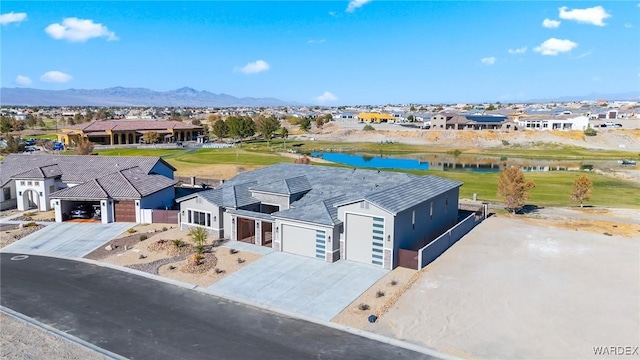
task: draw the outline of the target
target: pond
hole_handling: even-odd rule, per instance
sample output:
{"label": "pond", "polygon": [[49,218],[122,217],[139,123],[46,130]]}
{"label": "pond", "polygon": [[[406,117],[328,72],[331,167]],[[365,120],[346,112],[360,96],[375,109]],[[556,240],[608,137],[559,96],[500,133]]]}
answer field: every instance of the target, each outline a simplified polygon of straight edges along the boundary
{"label": "pond", "polygon": [[380,169],[422,170],[457,171],[481,173],[501,172],[506,163],[519,165],[523,171],[546,171],[589,170],[596,168],[600,169],[610,167],[620,166],[619,162],[612,160],[547,160],[516,158],[511,159],[495,157],[479,156],[454,156],[449,154],[435,153],[416,154],[405,157],[396,157],[381,155],[326,152],[313,152],[310,156],[349,166]]}

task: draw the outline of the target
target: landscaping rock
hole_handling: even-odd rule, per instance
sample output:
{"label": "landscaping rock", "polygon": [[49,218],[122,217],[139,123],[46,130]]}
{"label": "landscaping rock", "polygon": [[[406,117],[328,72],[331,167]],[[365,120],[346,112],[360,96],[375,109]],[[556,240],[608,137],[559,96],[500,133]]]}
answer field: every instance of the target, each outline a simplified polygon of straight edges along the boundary
{"label": "landscaping rock", "polygon": [[104,250],[111,251],[113,250],[113,246],[110,244],[106,246],[105,248],[106,249]]}

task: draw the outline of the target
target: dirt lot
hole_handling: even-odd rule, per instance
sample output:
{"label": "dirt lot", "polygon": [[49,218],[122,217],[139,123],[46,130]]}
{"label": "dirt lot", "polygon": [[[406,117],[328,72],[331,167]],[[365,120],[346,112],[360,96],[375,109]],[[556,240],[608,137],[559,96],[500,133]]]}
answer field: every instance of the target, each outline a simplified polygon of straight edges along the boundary
{"label": "dirt lot", "polygon": [[559,144],[567,146],[576,146],[595,149],[640,151],[640,129],[606,129],[599,130],[596,136],[586,136],[580,131],[470,131],[428,130],[402,126],[398,124],[374,124],[375,131],[361,131],[364,124],[360,124],[354,121],[334,121],[319,129],[314,126],[309,134],[292,135],[291,139],[308,139],[312,137],[316,140],[325,141],[367,142],[393,141],[398,143],[429,145],[451,148],[490,148],[503,146],[503,140],[510,144],[524,146],[538,143]]}
{"label": "dirt lot", "polygon": [[639,346],[640,332],[640,237],[608,236],[597,231],[545,226],[532,219],[495,216],[485,221],[424,270],[416,282],[376,324],[367,324],[365,329],[430,347],[451,354],[470,358],[517,359],[580,359],[593,357],[593,346]]}

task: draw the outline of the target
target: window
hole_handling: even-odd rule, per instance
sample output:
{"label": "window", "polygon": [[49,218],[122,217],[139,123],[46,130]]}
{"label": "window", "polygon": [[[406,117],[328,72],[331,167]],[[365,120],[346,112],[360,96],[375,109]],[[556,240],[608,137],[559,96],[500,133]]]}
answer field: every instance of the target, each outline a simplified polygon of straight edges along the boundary
{"label": "window", "polygon": [[53,193],[55,191],[55,187],[56,186],[52,185],[50,186],[49,187],[49,193]]}
{"label": "window", "polygon": [[11,198],[11,189],[9,188],[3,188],[3,199],[6,200],[10,200]]}
{"label": "window", "polygon": [[189,210],[188,213],[188,223],[200,225],[210,227],[211,225],[211,215],[208,213],[206,213],[198,211]]}
{"label": "window", "polygon": [[28,181],[27,184],[27,186],[33,186],[33,185],[32,181]]}
{"label": "window", "polygon": [[415,211],[416,210],[412,211],[412,229],[415,230]]}
{"label": "window", "polygon": [[35,186],[39,186],[39,181],[35,181],[34,184]]}
{"label": "window", "polygon": [[20,181],[20,185],[23,186],[25,186],[25,181]]}
{"label": "window", "polygon": [[430,205],[430,219],[434,218],[433,217],[433,202],[431,202]]}

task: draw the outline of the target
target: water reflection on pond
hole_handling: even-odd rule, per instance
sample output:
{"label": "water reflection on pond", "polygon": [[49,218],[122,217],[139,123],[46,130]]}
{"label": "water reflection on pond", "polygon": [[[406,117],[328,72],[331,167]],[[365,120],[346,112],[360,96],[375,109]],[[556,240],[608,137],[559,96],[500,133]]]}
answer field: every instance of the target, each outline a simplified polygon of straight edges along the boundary
{"label": "water reflection on pond", "polygon": [[500,172],[506,163],[519,165],[525,171],[554,171],[603,169],[608,167],[619,166],[619,162],[612,160],[544,160],[534,159],[481,156],[471,156],[467,155],[457,156],[442,153],[436,154],[430,153],[406,155],[407,157],[365,154],[355,154],[328,152],[320,153],[315,151],[312,156],[333,162],[356,167],[363,167],[381,169],[424,170],[459,171],[483,173],[487,172]]}

